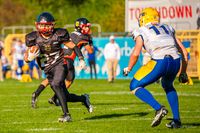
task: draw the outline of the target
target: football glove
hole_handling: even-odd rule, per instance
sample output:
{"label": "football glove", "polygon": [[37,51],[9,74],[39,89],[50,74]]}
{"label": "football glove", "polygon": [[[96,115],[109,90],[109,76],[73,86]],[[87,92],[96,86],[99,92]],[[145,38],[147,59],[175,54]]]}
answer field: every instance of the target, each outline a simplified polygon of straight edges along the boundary
{"label": "football glove", "polygon": [[179,81],[180,83],[184,83],[188,82],[188,77],[186,73],[181,73],[179,76]]}
{"label": "football glove", "polygon": [[127,67],[123,69],[123,74],[124,76],[128,76],[128,75],[130,71],[128,67]]}
{"label": "football glove", "polygon": [[38,49],[37,51],[33,53],[29,51],[28,54],[28,59],[27,57],[28,61],[32,61],[33,60],[37,57],[39,56],[40,52]]}
{"label": "football glove", "polygon": [[86,69],[86,64],[84,60],[82,58],[79,62],[79,65],[81,69]]}

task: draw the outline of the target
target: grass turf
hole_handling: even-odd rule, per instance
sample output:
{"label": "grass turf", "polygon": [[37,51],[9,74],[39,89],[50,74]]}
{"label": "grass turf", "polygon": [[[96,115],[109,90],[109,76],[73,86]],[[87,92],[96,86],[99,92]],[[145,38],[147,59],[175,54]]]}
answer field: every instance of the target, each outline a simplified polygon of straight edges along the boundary
{"label": "grass turf", "polygon": [[182,128],[173,130],[165,127],[165,124],[169,122],[172,115],[164,92],[159,84],[153,84],[147,87],[161,104],[165,105],[169,111],[168,115],[163,120],[159,126],[154,128],[150,127],[155,111],[149,106],[145,104],[129,93],[129,84],[130,80],[116,80],[115,83],[109,83],[105,80],[83,80],[77,79],[71,87],[69,91],[76,94],[82,94],[86,93],[90,94],[90,98],[94,108],[94,113],[89,114],[84,106],[80,103],[69,103],[68,105],[72,116],[73,122],[69,123],[58,123],[57,120],[62,113],[61,108],[48,104],[48,100],[52,95],[53,93],[50,87],[46,88],[39,97],[37,109],[31,109],[31,93],[36,89],[40,82],[40,80],[35,80],[30,83],[21,83],[15,80],[7,80],[3,82],[0,82],[0,132],[21,132],[19,133],[28,132],[56,132],[79,133],[122,133],[159,132],[200,132],[200,109],[199,111],[200,103],[199,101],[200,97],[200,82],[196,79],[193,86],[181,85],[176,81],[175,86],[179,95],[180,109],[181,118],[183,126]]}

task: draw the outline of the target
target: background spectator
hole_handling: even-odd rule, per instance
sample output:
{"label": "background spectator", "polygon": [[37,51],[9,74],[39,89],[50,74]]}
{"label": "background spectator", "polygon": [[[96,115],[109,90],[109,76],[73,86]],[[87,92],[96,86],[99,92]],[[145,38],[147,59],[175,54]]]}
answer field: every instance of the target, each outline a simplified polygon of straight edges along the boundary
{"label": "background spectator", "polygon": [[118,63],[118,62],[120,59],[120,50],[119,45],[115,42],[115,38],[112,34],[109,39],[110,41],[111,42],[107,43],[104,49],[104,56],[106,60],[107,67],[108,77],[108,82],[111,82],[112,83],[116,77],[116,71]]}
{"label": "background spectator", "polygon": [[99,53],[100,55],[100,51],[94,44],[93,47],[93,53],[89,54],[88,52],[88,61],[90,68],[90,78],[93,79],[93,70],[94,68],[95,79],[97,79],[96,66],[96,52],[98,57]]}

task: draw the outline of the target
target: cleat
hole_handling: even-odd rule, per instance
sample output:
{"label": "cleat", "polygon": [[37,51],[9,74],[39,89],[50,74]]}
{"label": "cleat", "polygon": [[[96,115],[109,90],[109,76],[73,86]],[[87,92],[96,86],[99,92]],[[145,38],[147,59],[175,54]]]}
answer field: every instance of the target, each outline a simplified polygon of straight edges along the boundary
{"label": "cleat", "polygon": [[93,108],[91,104],[89,99],[89,95],[87,94],[83,94],[85,95],[81,95],[85,97],[85,102],[83,102],[83,106],[84,104],[85,106],[90,114],[91,113],[93,112]]}
{"label": "cleat", "polygon": [[32,101],[31,102],[32,108],[36,108],[37,97],[35,92],[33,93],[32,94]]}
{"label": "cleat", "polygon": [[57,98],[56,100],[52,98],[51,97],[48,101],[49,104],[54,104],[56,106],[60,106],[59,100]]}
{"label": "cleat", "polygon": [[181,128],[181,121],[179,120],[172,120],[170,123],[166,124],[166,127],[171,128]]}
{"label": "cleat", "polygon": [[72,122],[71,115],[69,114],[65,115],[64,115],[59,118],[58,117],[58,122]]}
{"label": "cleat", "polygon": [[161,122],[162,118],[167,115],[168,111],[163,105],[158,111],[156,111],[154,119],[151,125],[153,127],[154,127],[158,126]]}

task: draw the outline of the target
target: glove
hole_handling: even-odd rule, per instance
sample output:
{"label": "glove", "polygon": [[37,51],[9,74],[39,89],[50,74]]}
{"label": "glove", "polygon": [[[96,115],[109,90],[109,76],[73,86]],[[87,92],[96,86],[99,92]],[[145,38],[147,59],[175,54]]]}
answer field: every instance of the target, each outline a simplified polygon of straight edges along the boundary
{"label": "glove", "polygon": [[181,73],[179,76],[179,82],[182,83],[187,83],[188,81],[188,77],[186,73]]}
{"label": "glove", "polygon": [[33,60],[37,57],[39,56],[40,52],[38,49],[35,53],[34,51],[34,53],[29,51],[28,54],[28,59],[27,57],[28,61],[32,61]]}
{"label": "glove", "polygon": [[86,64],[84,60],[81,59],[79,62],[79,65],[81,69],[85,69],[86,68]]}
{"label": "glove", "polygon": [[128,76],[128,75],[130,71],[128,67],[127,67],[123,69],[123,74],[124,76]]}

